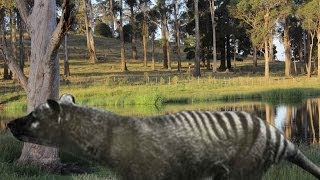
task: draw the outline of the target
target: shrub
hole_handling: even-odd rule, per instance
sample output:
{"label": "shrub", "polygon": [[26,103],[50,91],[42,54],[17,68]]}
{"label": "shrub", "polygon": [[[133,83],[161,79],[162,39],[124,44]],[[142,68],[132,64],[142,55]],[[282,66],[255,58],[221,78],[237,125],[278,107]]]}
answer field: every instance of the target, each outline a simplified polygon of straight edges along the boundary
{"label": "shrub", "polygon": [[99,35],[105,37],[113,37],[113,35],[110,27],[106,24],[102,22],[98,23],[97,23],[95,27],[94,33],[97,35]]}

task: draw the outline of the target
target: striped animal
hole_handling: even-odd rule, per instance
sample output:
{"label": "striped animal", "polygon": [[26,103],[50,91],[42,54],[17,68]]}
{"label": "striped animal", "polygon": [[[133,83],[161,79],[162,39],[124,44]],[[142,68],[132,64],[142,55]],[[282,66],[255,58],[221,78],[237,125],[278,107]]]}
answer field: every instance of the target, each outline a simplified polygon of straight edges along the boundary
{"label": "striped animal", "polygon": [[320,179],[320,169],[306,157],[274,127],[267,124],[262,119],[245,112],[180,111],[176,113],[151,117],[133,117],[123,116],[89,107],[74,104],[74,98],[70,95],[63,95],[59,101],[49,100],[37,108],[27,116],[12,121],[8,125],[14,136],[20,140],[40,144],[57,147],[84,157],[110,166],[119,174],[122,179],[139,180],[176,179],[242,179],[261,179],[270,166],[284,159],[296,164]]}

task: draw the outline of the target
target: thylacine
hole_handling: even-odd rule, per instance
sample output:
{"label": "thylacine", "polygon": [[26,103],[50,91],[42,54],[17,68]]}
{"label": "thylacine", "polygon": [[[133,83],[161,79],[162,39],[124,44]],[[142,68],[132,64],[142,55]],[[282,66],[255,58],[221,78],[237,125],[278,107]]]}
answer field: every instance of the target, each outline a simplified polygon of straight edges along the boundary
{"label": "thylacine", "polygon": [[172,114],[150,117],[132,117],[122,116],[106,111],[74,104],[74,98],[70,95],[63,95],[59,101],[50,100],[38,107],[28,115],[10,122],[8,126],[16,138],[23,141],[45,145],[58,147],[63,150],[68,151],[110,166],[124,179],[201,179],[210,177],[214,179],[260,179],[271,165],[283,159],[287,160],[301,167],[320,179],[320,168],[314,164],[306,157],[276,129],[257,117],[244,112],[183,111]]}

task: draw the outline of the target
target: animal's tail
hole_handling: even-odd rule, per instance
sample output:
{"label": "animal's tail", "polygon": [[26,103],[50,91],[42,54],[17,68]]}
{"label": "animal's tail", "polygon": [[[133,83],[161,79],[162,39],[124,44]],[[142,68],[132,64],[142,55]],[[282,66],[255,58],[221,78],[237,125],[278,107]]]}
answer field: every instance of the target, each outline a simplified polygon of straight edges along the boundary
{"label": "animal's tail", "polygon": [[[286,159],[291,162],[297,165],[310,173],[316,177],[320,180],[320,168],[304,155],[299,149],[294,146],[293,147],[291,146],[293,148],[289,148],[294,151],[289,151]],[[289,143],[291,143],[290,141]]]}

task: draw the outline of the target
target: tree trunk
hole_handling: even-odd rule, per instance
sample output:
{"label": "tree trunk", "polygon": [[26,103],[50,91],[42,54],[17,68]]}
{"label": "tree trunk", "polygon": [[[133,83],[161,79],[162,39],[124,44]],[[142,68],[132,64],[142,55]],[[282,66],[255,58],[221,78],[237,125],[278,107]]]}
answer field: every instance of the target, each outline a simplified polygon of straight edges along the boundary
{"label": "tree trunk", "polygon": [[136,60],[137,58],[137,54],[136,41],[135,37],[136,39],[135,35],[136,37],[136,28],[135,24],[134,11],[133,6],[131,6],[130,9],[131,14],[130,21],[132,29],[132,43],[131,41],[132,49],[132,59]]}
{"label": "tree trunk", "polygon": [[265,63],[265,78],[268,79],[269,77],[269,54],[270,56],[269,52],[269,48],[268,43],[269,45],[268,39],[265,39],[264,45],[265,43],[265,49],[264,47],[265,51],[264,53]]}
{"label": "tree trunk", "polygon": [[155,59],[154,52],[155,48],[154,45],[155,35],[153,31],[152,34],[152,70],[155,70]]}
{"label": "tree trunk", "polygon": [[274,48],[273,41],[273,37],[272,32],[271,30],[269,37],[269,62],[274,62],[274,53],[273,46]]}
{"label": "tree trunk", "polygon": [[[61,39],[65,32],[69,29],[71,22],[71,13],[73,13],[71,8],[70,1],[64,0],[62,4],[61,17],[57,26],[56,21],[56,1],[54,0],[50,1],[34,0],[34,6],[29,9],[25,1],[20,0],[16,0],[16,5],[28,29],[31,39],[31,61],[29,75],[29,79],[25,76],[6,45],[2,46],[0,49],[5,58],[5,60],[8,64],[10,69],[15,73],[21,85],[25,90],[27,94],[28,106],[27,110],[30,112],[36,107],[48,99],[58,99],[59,91],[59,64],[57,54]],[[52,170],[59,163],[58,150],[54,148],[28,143],[25,142],[18,162],[44,166]]]}
{"label": "tree trunk", "polygon": [[[6,33],[5,33],[6,31],[5,26],[6,28],[5,22],[6,24],[5,19],[5,9],[3,8],[1,8],[1,20],[2,24],[0,25],[2,25],[1,29],[2,33],[1,38],[1,42],[2,44],[6,44]],[[4,75],[3,79],[6,80],[12,79],[11,78],[11,77],[9,73],[9,68],[7,63],[5,60],[4,65]]]}
{"label": "tree trunk", "polygon": [[309,31],[310,37],[309,36],[310,40],[309,48],[308,57],[307,72],[307,78],[310,78],[311,76],[311,71],[312,55],[314,41],[315,33],[311,31]]}
{"label": "tree trunk", "polygon": [[[35,0],[33,9],[29,19],[31,20],[30,24],[31,28],[31,54],[30,58],[31,60],[28,87],[29,92],[27,93],[28,105],[28,112],[30,112],[36,107],[45,102],[49,98],[54,99],[58,99],[59,93],[59,64],[57,55],[49,56],[48,58],[47,52],[51,37],[56,27],[56,4],[55,0],[49,1]],[[57,164],[59,162],[58,149],[29,143],[24,143],[21,156],[20,155],[19,162],[28,163],[39,165]]]}
{"label": "tree trunk", "polygon": [[195,26],[195,33],[196,43],[195,54],[194,69],[193,76],[197,77],[201,76],[200,71],[200,43],[199,26],[199,17],[198,4],[198,0],[194,0],[194,4],[195,12],[194,10]]}
{"label": "tree trunk", "polygon": [[120,36],[121,50],[120,48],[121,62],[121,70],[123,71],[127,71],[127,69],[125,57],[125,50],[124,41],[123,28],[122,24],[123,18],[123,4],[122,0],[120,0],[120,18],[118,24],[119,32]]}
{"label": "tree trunk", "polygon": [[97,61],[95,45],[93,35],[93,18],[92,5],[91,0],[83,0],[84,6],[85,15],[84,19],[85,19],[86,32],[87,42],[87,46],[89,53],[89,61],[90,63],[94,63]]}
{"label": "tree trunk", "polygon": [[143,42],[143,46],[144,62],[144,67],[147,67],[147,37],[148,29],[146,20],[147,16],[146,18],[146,12],[143,12],[142,33]]}
{"label": "tree trunk", "polygon": [[291,74],[291,54],[290,47],[291,49],[290,45],[289,30],[289,25],[288,18],[285,18],[284,31],[284,40],[283,38],[285,53],[285,76],[289,77]]}
{"label": "tree trunk", "polygon": [[317,33],[317,49],[318,47],[317,52],[318,60],[317,58],[318,64],[318,76],[316,77],[320,78],[320,28],[318,28]]}
{"label": "tree trunk", "polygon": [[174,0],[174,18],[175,30],[176,34],[175,35],[177,47],[177,55],[178,65],[177,70],[180,71],[181,71],[181,61],[180,44],[180,23],[178,19],[179,8],[178,5],[178,0]]}
{"label": "tree trunk", "polygon": [[17,42],[16,33],[16,19],[14,10],[10,10],[10,29],[11,45],[12,55],[13,55],[16,60],[17,58],[17,49],[16,40]]}
{"label": "tree trunk", "polygon": [[225,71],[226,69],[226,53],[225,44],[224,43],[226,42],[224,42],[222,47],[221,52],[220,62],[219,71]]}
{"label": "tree trunk", "polygon": [[269,40],[270,36],[269,27],[269,12],[267,12],[264,16],[264,28],[266,28],[268,32],[264,40],[264,44],[265,48],[264,46],[265,52],[264,51],[265,62],[265,78],[268,79],[269,77],[269,63],[270,59],[269,44],[270,46]]}
{"label": "tree trunk", "polygon": [[163,57],[164,58],[163,61],[163,68],[168,69],[168,58],[167,47],[166,47],[167,45],[166,40],[167,42],[166,35],[166,24],[165,17],[166,19],[165,15],[161,14],[161,31],[162,41]]}
{"label": "tree trunk", "polygon": [[115,33],[115,15],[114,17],[115,12],[114,14],[113,0],[109,0],[109,12],[110,10],[109,14],[110,12],[111,21],[111,25],[112,35],[116,34]]}
{"label": "tree trunk", "polygon": [[70,76],[70,71],[68,57],[68,41],[67,43],[68,39],[68,35],[66,32],[64,39],[64,53],[65,57],[64,60],[64,76],[66,77]]}
{"label": "tree trunk", "polygon": [[19,64],[22,71],[23,73],[24,69],[24,65],[25,66],[24,62],[25,58],[24,43],[24,32],[23,23],[21,18],[20,13],[17,13],[17,22],[19,30]]}
{"label": "tree trunk", "polygon": [[166,49],[167,57],[168,65],[168,69],[171,70],[171,66],[170,51],[169,36],[169,32],[167,18],[165,15],[165,33],[166,39],[165,37],[166,41],[165,40],[166,44]]}
{"label": "tree trunk", "polygon": [[211,20],[212,24],[212,48],[213,64],[213,72],[215,73],[217,70],[217,59],[216,42],[216,28],[215,15],[215,11],[214,0],[211,0],[209,1],[210,5]]}
{"label": "tree trunk", "polygon": [[227,65],[227,69],[230,70],[231,68],[231,54],[230,39],[230,35],[227,35],[227,39],[226,44],[227,42],[226,47],[226,55]]}

